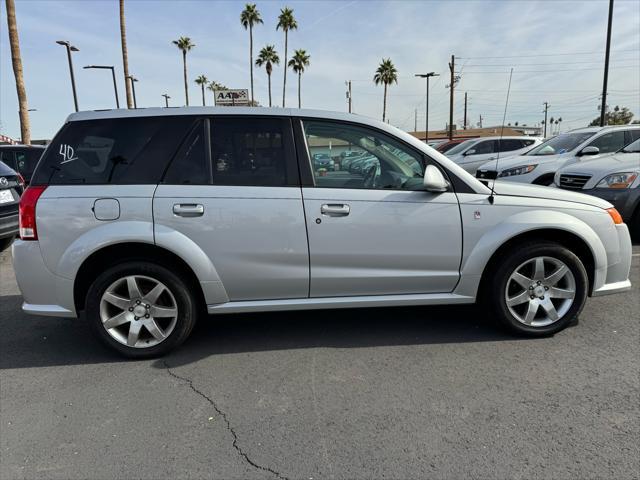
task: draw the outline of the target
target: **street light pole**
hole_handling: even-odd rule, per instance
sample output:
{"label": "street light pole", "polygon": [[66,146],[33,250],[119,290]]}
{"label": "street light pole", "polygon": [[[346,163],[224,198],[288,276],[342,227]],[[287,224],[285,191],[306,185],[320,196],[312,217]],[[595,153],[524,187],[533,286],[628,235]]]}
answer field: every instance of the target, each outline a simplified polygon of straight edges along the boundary
{"label": "street light pole", "polygon": [[71,45],[69,41],[64,41],[60,40],[55,42],[58,44],[66,47],[66,48],[70,73],[74,102],[75,110],[77,112],[79,111],[78,104],[74,74],[71,54],[72,50],[74,53],[80,50],[76,47]]}
{"label": "street light pole", "polygon": [[135,82],[138,82],[138,79],[131,75],[129,75],[128,79],[131,83],[132,92],[133,96],[134,105],[134,109],[137,109],[137,103],[135,87]]}
{"label": "street light pole", "polygon": [[160,96],[164,97],[165,101],[165,107],[169,108],[168,99],[171,98],[168,94],[164,93],[166,94],[163,94]]}
{"label": "street light pole", "polygon": [[426,101],[425,124],[425,143],[429,142],[428,141],[429,109],[429,80],[431,77],[440,76],[434,72],[430,72],[426,74],[415,74],[415,77],[426,78]]}
{"label": "street light pole", "polygon": [[119,110],[120,106],[119,103],[119,99],[116,80],[115,71],[115,67],[113,66],[95,65],[89,65],[82,68],[87,69],[107,69],[111,70],[113,81],[114,90],[116,102],[116,106]]}

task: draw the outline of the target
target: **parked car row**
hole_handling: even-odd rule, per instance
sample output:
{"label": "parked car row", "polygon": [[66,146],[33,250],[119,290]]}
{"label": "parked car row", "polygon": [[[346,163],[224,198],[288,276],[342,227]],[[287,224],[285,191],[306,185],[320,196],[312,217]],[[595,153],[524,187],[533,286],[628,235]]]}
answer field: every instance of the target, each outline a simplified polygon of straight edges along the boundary
{"label": "parked car row", "polygon": [[6,249],[11,243],[19,231],[19,223],[18,219],[19,207],[19,201],[24,189],[24,180],[21,175],[4,163],[0,161],[0,252]]}
{"label": "parked car row", "polygon": [[[104,343],[128,357],[147,357],[165,354],[187,339],[200,312],[212,314],[266,311],[483,302],[497,320],[516,333],[537,336],[553,334],[569,325],[583,308],[586,298],[630,290],[631,244],[627,227],[608,201],[567,190],[503,182],[490,189],[463,168],[410,135],[384,123],[351,114],[298,110],[236,107],[115,110],[72,114],[45,152],[20,203],[20,239],[13,243],[13,262],[26,313],[66,317],[84,313],[91,328]],[[345,156],[349,169],[362,172],[323,172],[327,158],[315,155],[309,145],[352,145],[363,154]]]}

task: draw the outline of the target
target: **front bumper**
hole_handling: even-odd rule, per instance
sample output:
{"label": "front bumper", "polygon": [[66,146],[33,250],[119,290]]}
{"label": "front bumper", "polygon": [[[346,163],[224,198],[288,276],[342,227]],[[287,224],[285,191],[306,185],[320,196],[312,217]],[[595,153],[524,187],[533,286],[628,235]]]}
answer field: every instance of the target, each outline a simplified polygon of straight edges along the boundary
{"label": "front bumper", "polygon": [[631,289],[631,283],[629,279],[629,275],[632,261],[632,244],[628,228],[626,224],[615,225],[617,244],[613,241],[607,242],[606,248],[607,262],[604,282],[597,282],[592,292],[592,296],[601,296],[611,294],[620,293]]}
{"label": "front bumper", "polygon": [[610,202],[618,211],[627,223],[631,221],[633,215],[640,203],[640,187],[624,189],[615,189],[597,188],[577,190],[571,190],[590,195],[592,195]]}

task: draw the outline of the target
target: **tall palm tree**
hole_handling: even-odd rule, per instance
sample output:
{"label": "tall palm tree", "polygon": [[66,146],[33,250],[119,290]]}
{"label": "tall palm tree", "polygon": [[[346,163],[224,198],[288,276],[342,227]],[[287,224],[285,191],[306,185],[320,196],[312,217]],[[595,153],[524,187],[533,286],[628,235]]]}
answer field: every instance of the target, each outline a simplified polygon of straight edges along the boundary
{"label": "tall palm tree", "polygon": [[196,46],[189,37],[181,37],[177,40],[174,40],[172,43],[178,47],[182,51],[183,59],[183,72],[184,80],[185,96],[186,106],[189,106],[188,88],[187,75],[187,69],[186,56],[188,51],[189,51]]}
{"label": "tall palm tree", "polygon": [[128,52],[127,48],[124,4],[124,0],[119,0],[120,25],[121,41],[121,46],[123,61],[123,70],[124,74],[127,108],[133,108],[133,101],[132,92],[129,80]]}
{"label": "tall palm tree", "polygon": [[202,105],[204,106],[206,105],[205,98],[205,88],[208,84],[208,78],[204,75],[200,75],[195,79],[195,83],[201,86],[202,96]]}
{"label": "tall palm tree", "polygon": [[208,89],[213,92],[214,96],[214,106],[215,104],[215,91],[218,90],[228,90],[228,88],[222,84],[219,83],[215,81],[211,81],[207,87],[207,89]]}
{"label": "tall palm tree", "polygon": [[376,85],[383,84],[384,88],[383,113],[382,120],[384,122],[386,118],[386,102],[388,85],[395,82],[397,84],[398,73],[390,58],[386,59],[383,58],[381,63],[375,73],[373,80]]}
{"label": "tall palm tree", "polygon": [[251,4],[247,3],[244,10],[241,12],[240,19],[241,23],[244,28],[249,30],[250,40],[250,74],[251,96],[252,103],[254,100],[254,90],[253,67],[253,41],[252,30],[254,25],[261,24],[263,23],[260,13],[257,9],[255,4]]}
{"label": "tall palm tree", "polygon": [[29,145],[31,140],[30,137],[30,125],[26,90],[24,81],[18,31],[15,10],[15,5],[14,0],[6,0],[7,20],[12,62],[19,105],[19,113],[21,133],[21,140],[23,144]]}
{"label": "tall palm tree", "polygon": [[271,76],[274,64],[278,65],[280,61],[279,57],[275,49],[275,45],[267,45],[261,49],[255,63],[256,66],[260,67],[264,65],[268,78],[269,106],[270,107],[272,106],[271,83]]}
{"label": "tall palm tree", "polygon": [[310,57],[304,49],[299,49],[294,52],[292,59],[288,62],[288,66],[298,75],[298,108],[301,108],[301,76],[304,72],[306,67],[310,65]]}
{"label": "tall palm tree", "polygon": [[275,30],[282,29],[285,34],[285,47],[284,62],[285,66],[284,70],[283,89],[283,97],[282,106],[285,107],[286,92],[287,60],[288,38],[288,30],[296,30],[298,26],[296,21],[293,15],[293,10],[287,7],[282,9],[278,19],[278,23]]}

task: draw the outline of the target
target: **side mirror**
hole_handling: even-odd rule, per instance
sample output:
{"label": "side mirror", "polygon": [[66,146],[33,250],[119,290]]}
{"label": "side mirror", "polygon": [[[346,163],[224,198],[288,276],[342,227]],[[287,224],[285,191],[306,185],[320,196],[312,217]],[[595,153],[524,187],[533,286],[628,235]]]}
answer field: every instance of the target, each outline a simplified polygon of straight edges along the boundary
{"label": "side mirror", "polygon": [[463,155],[465,156],[469,155],[473,155],[477,152],[476,151],[475,149],[471,149],[466,151],[465,151]]}
{"label": "side mirror", "polygon": [[594,146],[588,146],[581,150],[581,151],[579,156],[583,156],[598,155],[600,152],[599,148]]}
{"label": "side mirror", "polygon": [[424,190],[431,192],[438,193],[446,192],[449,188],[449,184],[439,169],[433,165],[428,165],[425,170],[423,181],[423,186]]}

